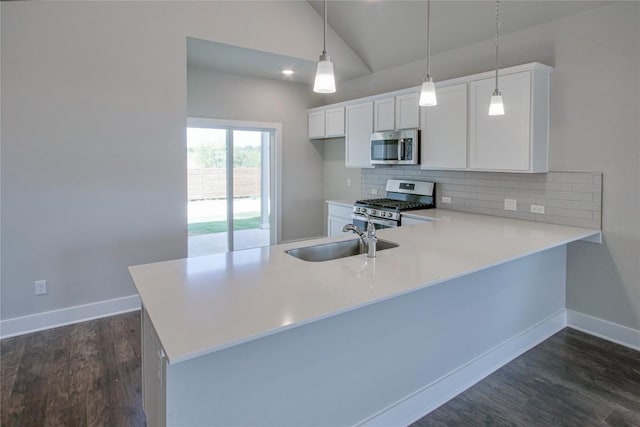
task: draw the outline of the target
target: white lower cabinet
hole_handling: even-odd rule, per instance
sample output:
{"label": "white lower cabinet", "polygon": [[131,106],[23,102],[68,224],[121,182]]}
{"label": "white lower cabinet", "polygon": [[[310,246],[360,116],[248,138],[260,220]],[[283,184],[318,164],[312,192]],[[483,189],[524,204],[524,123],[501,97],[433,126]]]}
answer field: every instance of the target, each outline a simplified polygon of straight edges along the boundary
{"label": "white lower cabinet", "polygon": [[346,107],[346,124],[345,147],[345,166],[356,168],[372,168],[370,160],[370,141],[373,130],[373,101],[350,105]]}
{"label": "white lower cabinet", "polygon": [[142,341],[142,394],[143,406],[146,416],[148,426],[166,426],[166,364],[167,362],[158,337],[146,311],[144,307],[141,311]]}
{"label": "white lower cabinet", "polygon": [[438,102],[437,106],[420,108],[421,122],[421,169],[467,169],[467,83],[443,87],[437,87],[437,94]]}
{"label": "white lower cabinet", "polygon": [[350,219],[346,219],[341,217],[337,217],[329,216],[328,219],[328,237],[334,237],[343,235],[344,233],[342,230],[343,226],[351,223],[353,221]]}
{"label": "white lower cabinet", "polygon": [[352,223],[351,213],[352,215],[352,206],[344,206],[346,205],[328,202],[328,214],[327,231],[328,237],[334,237],[344,235],[342,228],[344,225]]}

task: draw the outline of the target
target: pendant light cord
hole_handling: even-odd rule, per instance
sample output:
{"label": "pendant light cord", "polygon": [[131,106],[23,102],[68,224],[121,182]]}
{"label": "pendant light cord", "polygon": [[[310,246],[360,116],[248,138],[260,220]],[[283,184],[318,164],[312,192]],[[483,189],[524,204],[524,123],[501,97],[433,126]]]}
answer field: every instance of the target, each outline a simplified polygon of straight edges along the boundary
{"label": "pendant light cord", "polygon": [[430,73],[430,0],[427,0],[427,74],[429,77]]}
{"label": "pendant light cord", "polygon": [[326,43],[327,23],[327,0],[325,0],[324,3],[324,28],[323,47],[323,54],[326,54]]}
{"label": "pendant light cord", "polygon": [[496,27],[495,50],[495,61],[496,65],[495,70],[495,87],[496,93],[498,90],[498,60],[499,38],[499,32],[500,28],[499,19],[499,0],[496,0]]}

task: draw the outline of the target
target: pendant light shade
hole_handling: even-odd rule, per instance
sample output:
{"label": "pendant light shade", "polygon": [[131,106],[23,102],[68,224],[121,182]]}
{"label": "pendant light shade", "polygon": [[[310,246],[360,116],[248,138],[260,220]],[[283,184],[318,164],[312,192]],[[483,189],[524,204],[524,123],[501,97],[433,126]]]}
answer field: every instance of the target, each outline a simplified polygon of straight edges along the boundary
{"label": "pendant light shade", "polygon": [[329,56],[326,51],[326,41],[327,19],[327,0],[324,0],[324,27],[323,50],[322,55],[320,55],[319,61],[317,67],[313,90],[317,93],[332,93],[336,92],[335,81],[333,66]]}
{"label": "pendant light shade", "polygon": [[324,53],[320,57],[317,67],[314,85],[314,92],[321,93],[332,93],[336,92],[333,64],[330,60],[330,56]]}
{"label": "pendant light shade", "polygon": [[501,116],[505,114],[504,106],[501,93],[498,86],[498,63],[499,41],[499,31],[500,27],[499,12],[499,0],[496,0],[496,27],[495,50],[495,60],[496,64],[495,71],[495,89],[491,97],[488,115],[491,116]]}
{"label": "pendant light shade", "polygon": [[435,85],[432,80],[431,76],[427,75],[427,76],[422,84],[419,101],[419,106],[437,106],[437,99],[436,94]]}
{"label": "pendant light shade", "polygon": [[503,102],[502,97],[500,91],[494,91],[494,92],[491,98],[489,110],[489,116],[498,116],[505,115]]}
{"label": "pendant light shade", "polygon": [[427,0],[427,73],[422,84],[419,102],[419,106],[437,106],[437,99],[435,87],[430,72],[430,0]]}

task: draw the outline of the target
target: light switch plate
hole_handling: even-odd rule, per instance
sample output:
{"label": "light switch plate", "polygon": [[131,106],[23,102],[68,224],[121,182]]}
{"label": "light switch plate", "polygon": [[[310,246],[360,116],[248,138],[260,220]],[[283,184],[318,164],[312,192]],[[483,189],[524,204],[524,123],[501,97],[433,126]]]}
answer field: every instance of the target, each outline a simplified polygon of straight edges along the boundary
{"label": "light switch plate", "polygon": [[451,199],[452,198],[448,197],[443,196],[442,199],[442,203],[451,203]]}
{"label": "light switch plate", "polygon": [[504,199],[504,210],[512,211],[516,211],[517,209],[517,200],[515,199]]}

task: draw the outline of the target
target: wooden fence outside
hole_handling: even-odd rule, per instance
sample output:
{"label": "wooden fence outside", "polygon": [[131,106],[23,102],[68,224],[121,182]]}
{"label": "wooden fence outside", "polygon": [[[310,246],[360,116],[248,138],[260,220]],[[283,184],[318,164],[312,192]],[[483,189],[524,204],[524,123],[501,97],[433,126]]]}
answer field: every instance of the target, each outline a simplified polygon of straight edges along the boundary
{"label": "wooden fence outside", "polygon": [[[226,187],[226,169],[218,168],[188,168],[188,198],[191,202],[193,200],[216,199],[223,199],[227,198]],[[260,197],[261,183],[261,169],[257,168],[234,168],[233,173],[234,181],[234,197]]]}

